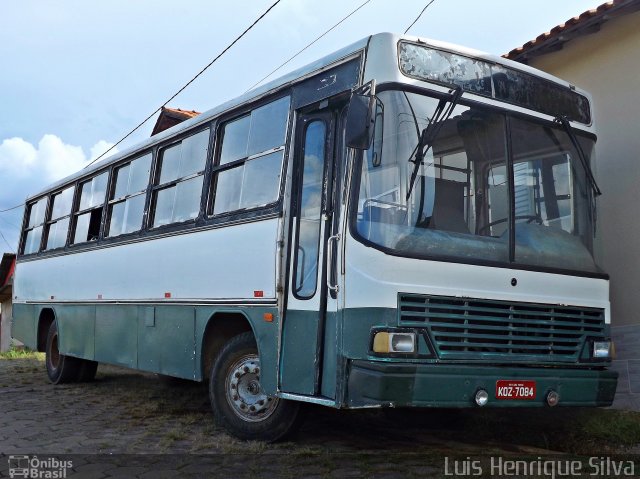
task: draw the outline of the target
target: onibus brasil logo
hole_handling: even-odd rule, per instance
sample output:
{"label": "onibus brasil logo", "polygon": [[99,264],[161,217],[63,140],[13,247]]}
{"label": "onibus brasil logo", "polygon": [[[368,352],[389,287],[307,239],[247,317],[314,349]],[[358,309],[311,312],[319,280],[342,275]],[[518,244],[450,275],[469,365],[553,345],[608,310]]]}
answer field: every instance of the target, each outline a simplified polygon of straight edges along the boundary
{"label": "onibus brasil logo", "polygon": [[8,457],[9,475],[10,478],[48,479],[62,479],[67,478],[67,470],[73,467],[72,461],[68,460],[61,460],[54,458],[39,459],[37,456],[19,455],[11,455]]}

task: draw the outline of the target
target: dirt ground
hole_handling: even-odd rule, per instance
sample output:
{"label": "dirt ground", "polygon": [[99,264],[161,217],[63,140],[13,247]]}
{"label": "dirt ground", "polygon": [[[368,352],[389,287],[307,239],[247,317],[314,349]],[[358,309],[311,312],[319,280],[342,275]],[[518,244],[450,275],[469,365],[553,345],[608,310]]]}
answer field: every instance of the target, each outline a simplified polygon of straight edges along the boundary
{"label": "dirt ground", "polygon": [[[238,441],[215,427],[205,386],[183,381],[169,382],[154,375],[101,364],[95,382],[54,386],[48,382],[41,358],[0,359],[0,455],[36,455],[41,459],[48,457],[68,458],[74,464],[65,477],[79,478],[128,477],[153,478],[176,477],[442,477],[445,457],[500,456],[540,456],[559,451],[584,454],[624,451],[606,443],[570,436],[559,447],[555,431],[572,430],[582,413],[562,413],[553,417],[535,418],[541,411],[490,411],[479,415],[477,409],[466,412],[452,411],[338,411],[320,407],[307,407],[305,421],[297,435],[287,442],[271,444]],[[0,458],[0,477],[8,477],[7,461]]]}

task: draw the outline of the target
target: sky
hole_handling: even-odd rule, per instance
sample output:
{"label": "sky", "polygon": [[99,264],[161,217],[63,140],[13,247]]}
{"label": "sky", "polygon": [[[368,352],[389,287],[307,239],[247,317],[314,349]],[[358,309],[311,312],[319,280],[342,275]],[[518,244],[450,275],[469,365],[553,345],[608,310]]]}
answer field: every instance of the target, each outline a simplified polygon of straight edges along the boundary
{"label": "sky", "polygon": [[[23,0],[3,3],[0,30],[0,210],[23,203],[27,196],[76,171],[105,151],[169,98],[208,63],[274,2],[274,0],[111,0],[107,1],[65,0]],[[252,30],[168,106],[202,112],[239,95],[363,3],[366,0],[283,0]],[[601,4],[604,0],[546,0],[524,1],[502,0],[435,0],[408,33],[454,43],[496,54],[504,54],[574,16]],[[414,20],[429,0],[372,0],[273,76],[270,80],[373,33],[385,31],[402,33]],[[0,213],[0,253],[16,251],[23,209]],[[122,150],[148,137],[155,122],[154,118],[117,148]]]}

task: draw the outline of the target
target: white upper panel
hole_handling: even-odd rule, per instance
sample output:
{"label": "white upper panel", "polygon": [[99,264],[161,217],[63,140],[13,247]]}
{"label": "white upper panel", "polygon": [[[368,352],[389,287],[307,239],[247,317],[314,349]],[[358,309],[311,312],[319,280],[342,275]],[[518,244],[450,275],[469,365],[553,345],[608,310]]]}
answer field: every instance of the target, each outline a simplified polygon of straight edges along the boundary
{"label": "white upper panel", "polygon": [[[398,292],[485,299],[604,308],[607,324],[610,320],[609,285],[608,280],[531,271],[395,257],[359,243],[349,235],[346,246],[346,258],[347,270],[344,294],[347,308],[377,307],[396,308]],[[511,278],[517,278],[517,285],[512,287]]]}
{"label": "white upper panel", "polygon": [[275,299],[276,238],[278,219],[261,221],[164,237],[78,253],[19,263],[15,277],[14,294],[16,302],[33,301],[96,301],[100,299],[107,301],[165,301],[165,293],[170,293],[170,300],[202,300],[253,299],[255,291],[263,291],[263,299]]}

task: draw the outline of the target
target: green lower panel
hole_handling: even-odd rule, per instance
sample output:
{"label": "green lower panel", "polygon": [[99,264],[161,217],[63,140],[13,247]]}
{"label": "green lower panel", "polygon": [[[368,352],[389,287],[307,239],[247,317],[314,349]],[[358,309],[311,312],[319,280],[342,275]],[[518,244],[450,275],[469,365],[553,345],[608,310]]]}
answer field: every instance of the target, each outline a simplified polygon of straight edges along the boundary
{"label": "green lower panel", "polygon": [[194,307],[188,306],[166,306],[162,307],[148,306],[140,306],[138,312],[138,369],[149,371],[171,376],[193,379],[195,367],[195,340],[194,335],[195,313]]}
{"label": "green lower panel", "polygon": [[[350,364],[348,380],[347,407],[359,407],[377,405],[392,405],[398,407],[473,407],[475,394],[480,387],[489,393],[488,407],[530,407],[545,406],[546,393],[552,389],[560,394],[560,406],[610,406],[616,391],[618,373],[612,371],[581,369],[496,367],[463,365],[431,365],[353,360]],[[497,381],[503,379],[536,380],[537,396],[532,400],[499,400],[495,397]]]}
{"label": "green lower panel", "polygon": [[320,318],[318,312],[312,311],[301,311],[293,310],[287,312],[284,322],[280,379],[282,391],[308,395],[314,395],[315,377],[315,370],[317,362],[317,337]]}
{"label": "green lower panel", "polygon": [[138,344],[137,338],[138,306],[116,305],[101,305],[96,307],[95,331],[95,361],[117,364],[131,368],[137,368]]}
{"label": "green lower panel", "polygon": [[57,308],[57,313],[56,317],[58,324],[60,341],[59,347],[62,353],[76,357],[93,360],[95,357],[95,342],[94,338],[95,334],[95,327],[96,307],[92,305],[83,305],[79,306],[61,306]]}

